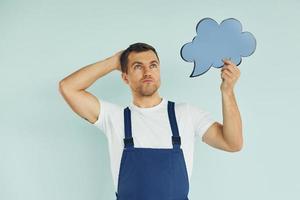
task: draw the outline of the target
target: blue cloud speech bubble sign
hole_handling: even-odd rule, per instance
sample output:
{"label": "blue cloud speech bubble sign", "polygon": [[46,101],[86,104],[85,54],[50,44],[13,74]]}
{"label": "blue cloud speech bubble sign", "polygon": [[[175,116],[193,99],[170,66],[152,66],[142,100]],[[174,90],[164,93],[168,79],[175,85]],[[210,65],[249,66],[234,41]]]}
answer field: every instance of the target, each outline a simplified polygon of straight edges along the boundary
{"label": "blue cloud speech bubble sign", "polygon": [[194,62],[194,68],[192,73],[189,77],[195,77],[203,74],[208,71],[211,67],[220,68],[224,65],[221,59],[229,59],[238,66],[242,61],[241,57],[249,56],[255,51],[256,47],[256,41],[253,35],[249,32],[242,32],[242,25],[237,19],[231,18],[222,21],[220,25],[217,22],[210,18],[204,18],[197,23],[196,29],[197,35],[193,38],[192,42],[187,43],[183,45],[180,51],[181,56],[185,61],[190,62]]}

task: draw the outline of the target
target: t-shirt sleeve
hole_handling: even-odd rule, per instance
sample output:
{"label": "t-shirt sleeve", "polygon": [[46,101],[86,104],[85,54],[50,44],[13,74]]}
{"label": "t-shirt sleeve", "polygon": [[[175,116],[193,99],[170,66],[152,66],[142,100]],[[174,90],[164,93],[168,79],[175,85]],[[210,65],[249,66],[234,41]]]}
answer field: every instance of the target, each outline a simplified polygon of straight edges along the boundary
{"label": "t-shirt sleeve", "polygon": [[207,130],[216,120],[214,120],[210,112],[204,110],[196,106],[188,104],[187,106],[188,106],[189,115],[190,115],[194,131],[195,137],[201,136],[199,137],[203,138],[202,137]]}
{"label": "t-shirt sleeve", "polygon": [[100,103],[100,111],[98,116],[97,121],[92,124],[93,125],[100,129],[107,137],[108,135],[109,133],[110,135],[111,126],[113,126],[116,122],[116,118],[118,114],[122,111],[122,108],[118,105],[107,101],[99,98],[98,99]]}

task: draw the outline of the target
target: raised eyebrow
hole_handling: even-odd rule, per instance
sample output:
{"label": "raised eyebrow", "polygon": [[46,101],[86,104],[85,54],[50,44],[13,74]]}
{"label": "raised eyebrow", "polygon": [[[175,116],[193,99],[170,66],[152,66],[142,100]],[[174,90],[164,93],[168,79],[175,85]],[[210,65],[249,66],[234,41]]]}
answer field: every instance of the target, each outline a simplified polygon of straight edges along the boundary
{"label": "raised eyebrow", "polygon": [[[142,62],[136,61],[134,62],[133,62],[131,66],[135,65],[136,64],[144,64]],[[157,64],[159,63],[155,60],[154,60],[150,62],[150,64],[153,63],[157,63]]]}
{"label": "raised eyebrow", "polygon": [[133,62],[131,66],[135,65],[136,64],[144,64],[142,62],[136,61],[134,62]]}
{"label": "raised eyebrow", "polygon": [[156,62],[157,64],[159,63],[155,60],[154,60],[149,63],[153,63]]}

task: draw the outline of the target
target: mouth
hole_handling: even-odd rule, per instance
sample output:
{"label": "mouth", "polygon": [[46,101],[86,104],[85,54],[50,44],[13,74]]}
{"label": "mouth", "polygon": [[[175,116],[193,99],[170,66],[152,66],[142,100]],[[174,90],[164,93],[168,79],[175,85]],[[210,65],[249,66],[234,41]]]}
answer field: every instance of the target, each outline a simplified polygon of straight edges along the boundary
{"label": "mouth", "polygon": [[144,83],[149,82],[153,82],[153,80],[151,79],[146,79],[142,81]]}

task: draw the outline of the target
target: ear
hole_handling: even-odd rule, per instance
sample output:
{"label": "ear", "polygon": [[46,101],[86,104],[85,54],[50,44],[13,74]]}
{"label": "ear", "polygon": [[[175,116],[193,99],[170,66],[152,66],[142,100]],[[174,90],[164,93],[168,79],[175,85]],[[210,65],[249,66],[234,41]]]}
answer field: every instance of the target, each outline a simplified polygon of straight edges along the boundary
{"label": "ear", "polygon": [[129,84],[128,78],[128,74],[127,74],[123,72],[122,72],[121,76],[123,80],[126,84]]}

